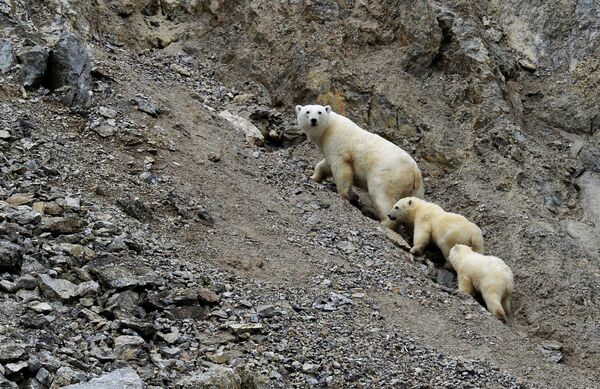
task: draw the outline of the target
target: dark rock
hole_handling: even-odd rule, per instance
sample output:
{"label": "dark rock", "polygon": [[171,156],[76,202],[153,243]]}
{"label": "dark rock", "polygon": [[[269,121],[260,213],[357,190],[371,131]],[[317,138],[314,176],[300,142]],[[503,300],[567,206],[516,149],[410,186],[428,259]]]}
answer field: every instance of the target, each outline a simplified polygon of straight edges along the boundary
{"label": "dark rock", "polygon": [[9,241],[0,239],[0,271],[17,271],[21,267],[22,259],[22,249],[20,246],[13,243]]}
{"label": "dark rock", "polygon": [[18,54],[18,58],[21,64],[21,81],[24,86],[29,89],[33,89],[39,86],[42,82],[47,68],[48,60],[48,55],[47,50],[39,46],[34,46],[36,47],[26,49]]}
{"label": "dark rock", "polygon": [[0,41],[0,73],[5,73],[9,71],[12,67],[14,62],[13,45],[10,40],[5,39],[5,40]]}
{"label": "dark rock", "polygon": [[140,288],[150,287],[160,285],[161,281],[157,273],[150,267],[108,255],[104,255],[93,260],[86,266],[93,275],[97,276],[102,285],[113,289]]}
{"label": "dark rock", "polygon": [[85,47],[74,34],[67,32],[62,35],[58,43],[51,51],[48,61],[48,67],[46,77],[46,83],[51,91],[68,85],[68,91],[64,97],[63,102],[68,105],[88,107],[91,101],[90,93],[91,81],[91,63]]}
{"label": "dark rock", "polygon": [[117,200],[117,205],[122,209],[124,213],[138,220],[143,221],[149,220],[151,216],[149,211],[141,199],[137,198],[128,195],[123,198]]}
{"label": "dark rock", "polygon": [[110,389],[144,389],[144,384],[139,375],[131,367],[125,367],[111,372],[96,378],[92,379],[88,382],[65,386],[62,389],[95,389],[99,388]]}

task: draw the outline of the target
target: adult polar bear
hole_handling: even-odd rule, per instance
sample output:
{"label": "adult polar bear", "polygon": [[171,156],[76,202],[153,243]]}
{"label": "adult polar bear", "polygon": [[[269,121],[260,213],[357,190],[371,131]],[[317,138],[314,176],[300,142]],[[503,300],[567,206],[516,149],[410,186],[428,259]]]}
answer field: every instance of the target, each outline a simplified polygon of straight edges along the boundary
{"label": "adult polar bear", "polygon": [[325,158],[316,165],[312,178],[319,182],[333,175],[338,194],[349,201],[352,196],[352,186],[355,185],[368,191],[374,204],[379,220],[389,228],[395,229],[397,223],[387,218],[387,212],[397,200],[407,196],[424,197],[424,191],[421,173],[416,163],[411,156],[399,147],[377,135],[364,130],[349,119],[332,111],[330,106],[312,105],[297,105],[296,110],[299,127],[318,147]]}

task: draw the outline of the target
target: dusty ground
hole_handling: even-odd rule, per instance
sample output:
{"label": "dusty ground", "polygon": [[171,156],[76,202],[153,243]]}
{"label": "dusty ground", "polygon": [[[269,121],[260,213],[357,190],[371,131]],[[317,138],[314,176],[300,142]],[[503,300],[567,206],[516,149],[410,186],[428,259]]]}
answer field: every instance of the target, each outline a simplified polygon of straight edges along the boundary
{"label": "dusty ground", "polygon": [[[79,216],[90,224],[108,215],[130,241],[125,249],[110,248],[116,236],[43,235],[14,231],[7,215],[3,234],[43,265],[30,274],[47,273],[79,283],[87,280],[80,270],[90,258],[66,265],[57,260],[56,243],[80,243],[100,255],[109,250],[121,260],[150,265],[166,283],[160,287],[135,286],[137,309],[120,302],[122,314],[106,301],[125,292],[101,284],[88,307],[103,319],[80,314],[87,300],[56,301],[33,285],[2,293],[2,342],[23,344],[29,358],[37,356],[52,378],[44,381],[35,374],[32,361],[22,370],[5,372],[7,365],[25,357],[2,361],[5,378],[23,385],[34,378],[44,386],[76,383],[129,364],[148,386],[189,386],[214,363],[234,368],[246,386],[415,387],[597,387],[599,334],[597,293],[600,288],[595,212],[598,134],[594,117],[598,77],[590,60],[570,71],[574,58],[557,65],[532,56],[539,67],[533,75],[515,64],[520,55],[500,44],[483,41],[493,59],[461,65],[461,39],[472,43],[470,23],[482,23],[478,16],[494,14],[488,9],[465,10],[463,4],[447,4],[462,20],[446,31],[438,5],[427,5],[416,28],[432,42],[421,53],[411,49],[405,14],[384,16],[388,1],[374,4],[371,13],[381,26],[354,26],[363,10],[337,4],[338,14],[353,13],[338,42],[301,56],[301,49],[271,45],[277,36],[306,36],[298,44],[309,50],[321,23],[338,24],[336,15],[324,21],[303,16],[297,8],[260,13],[262,2],[252,2],[255,24],[238,15],[246,6],[179,10],[145,17],[138,3],[129,17],[116,16],[113,7],[97,9],[83,2],[73,25],[92,20],[88,49],[96,70],[93,105],[85,112],[72,112],[41,89],[23,94],[9,72],[0,89],[4,125],[12,137],[3,141],[3,201],[15,193],[35,193],[36,198],[78,197],[84,207]],[[336,195],[333,184],[318,185],[307,178],[319,156],[314,146],[295,135],[293,104],[314,100],[332,104],[360,123],[393,140],[414,155],[426,178],[427,196],[449,210],[462,213],[483,227],[487,251],[506,259],[515,274],[514,314],[508,326],[494,319],[476,301],[434,281],[439,274],[428,260],[436,260],[434,251],[415,259],[390,241],[374,221]],[[250,146],[240,131],[217,114],[225,109],[247,118],[258,110],[269,112],[268,127],[287,137],[283,145]],[[220,302],[197,311],[149,308],[148,300],[156,290],[178,293],[198,286],[217,293]],[[45,326],[24,322],[36,300],[51,302],[54,312]],[[117,336],[142,336],[141,354],[119,349]],[[161,112],[156,118],[140,111],[131,100],[139,96],[151,100]],[[252,335],[232,335],[231,323],[257,323],[264,327]],[[598,43],[578,46],[576,38],[568,51],[554,41],[558,55],[598,50]],[[586,106],[573,107],[559,101],[568,93],[587,97]],[[493,17],[493,27],[511,32],[508,15]],[[100,112],[100,106],[117,110],[114,126]],[[115,33],[109,36],[97,19],[104,12]],[[130,317],[154,328],[148,333],[129,323]],[[114,358],[97,357],[95,346],[114,352]],[[3,279],[24,286],[18,275],[6,272]],[[156,332],[181,334],[172,343]],[[31,124],[30,135],[24,134],[19,118]],[[114,129],[106,136],[97,135],[106,123]],[[296,24],[277,24],[286,13]],[[474,24],[483,37],[491,28]],[[266,304],[277,313],[259,315]],[[496,70],[504,75],[505,84],[498,84]],[[48,362],[44,349],[60,361]],[[388,38],[387,27],[401,38]],[[31,169],[30,159],[45,169]],[[245,22],[228,24],[229,17]],[[557,10],[550,2],[543,10]],[[293,56],[287,68],[285,55]]]}

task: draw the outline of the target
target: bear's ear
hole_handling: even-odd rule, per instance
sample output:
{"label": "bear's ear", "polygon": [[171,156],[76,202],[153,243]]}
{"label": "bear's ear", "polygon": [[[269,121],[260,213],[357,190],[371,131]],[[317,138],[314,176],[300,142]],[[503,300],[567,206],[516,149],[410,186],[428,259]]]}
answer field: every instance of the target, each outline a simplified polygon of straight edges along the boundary
{"label": "bear's ear", "polygon": [[408,205],[412,205],[412,200],[409,200]]}
{"label": "bear's ear", "polygon": [[326,112],[329,113],[331,112],[331,108],[330,106],[326,106],[324,107]]}
{"label": "bear's ear", "polygon": [[295,109],[297,113],[301,113],[299,112],[302,110],[302,106],[300,105],[296,105]]}

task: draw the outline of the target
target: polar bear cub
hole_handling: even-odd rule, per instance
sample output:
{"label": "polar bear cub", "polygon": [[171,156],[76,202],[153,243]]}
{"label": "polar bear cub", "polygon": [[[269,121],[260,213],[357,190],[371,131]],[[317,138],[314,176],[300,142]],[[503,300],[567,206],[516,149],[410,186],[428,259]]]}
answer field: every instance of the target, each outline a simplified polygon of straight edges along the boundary
{"label": "polar bear cub", "polygon": [[513,274],[511,270],[502,259],[494,256],[487,256],[474,252],[470,247],[460,244],[456,244],[450,251],[448,260],[457,272],[459,290],[471,295],[476,291],[480,292],[486,304],[488,310],[497,318],[506,323],[511,311],[510,302],[514,287]]}
{"label": "polar bear cub", "polygon": [[320,182],[328,177],[333,176],[339,194],[344,198],[350,200],[353,195],[352,188],[353,184],[367,190],[373,202],[380,221],[388,227],[394,229],[397,225],[386,217],[387,211],[398,199],[408,196],[424,197],[424,191],[421,173],[416,163],[410,155],[399,147],[377,135],[364,130],[349,119],[332,111],[330,106],[312,105],[297,105],[296,110],[299,127],[319,149],[325,158],[316,165],[311,179]]}
{"label": "polar bear cub", "polygon": [[388,216],[391,220],[398,221],[413,227],[413,246],[410,251],[414,255],[420,254],[432,240],[441,250],[446,260],[452,247],[457,244],[464,244],[473,247],[475,252],[483,253],[483,237],[480,228],[461,215],[444,211],[440,206],[415,197],[406,197],[398,201],[388,212]]}

